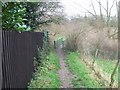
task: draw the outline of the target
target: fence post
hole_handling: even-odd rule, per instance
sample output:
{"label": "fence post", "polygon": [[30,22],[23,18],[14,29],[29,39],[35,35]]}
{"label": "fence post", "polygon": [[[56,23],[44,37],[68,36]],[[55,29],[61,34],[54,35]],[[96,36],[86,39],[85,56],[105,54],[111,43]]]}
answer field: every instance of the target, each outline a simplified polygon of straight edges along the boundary
{"label": "fence post", "polygon": [[2,89],[2,30],[0,30],[0,90]]}

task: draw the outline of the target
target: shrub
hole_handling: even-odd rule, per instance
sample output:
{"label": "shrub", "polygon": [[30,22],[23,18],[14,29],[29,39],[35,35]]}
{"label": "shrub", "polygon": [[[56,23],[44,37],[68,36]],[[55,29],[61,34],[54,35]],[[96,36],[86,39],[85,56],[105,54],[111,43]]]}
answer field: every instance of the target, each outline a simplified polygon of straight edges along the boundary
{"label": "shrub", "polygon": [[66,40],[66,49],[73,52],[77,50],[77,43],[76,42],[77,38],[75,34],[71,34],[71,36],[70,34]]}

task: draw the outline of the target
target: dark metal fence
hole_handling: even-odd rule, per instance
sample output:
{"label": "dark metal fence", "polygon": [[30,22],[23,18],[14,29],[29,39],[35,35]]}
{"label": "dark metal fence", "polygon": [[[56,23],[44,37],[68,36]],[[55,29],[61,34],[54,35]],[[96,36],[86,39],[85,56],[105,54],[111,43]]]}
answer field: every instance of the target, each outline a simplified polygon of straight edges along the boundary
{"label": "dark metal fence", "polygon": [[26,88],[29,81],[30,81],[32,74],[34,70],[34,66],[33,59],[37,54],[37,47],[41,47],[42,49],[44,33],[40,32],[25,32],[21,33],[9,31],[3,31],[2,34],[2,46],[3,50],[2,65],[2,71],[3,79],[2,88]]}

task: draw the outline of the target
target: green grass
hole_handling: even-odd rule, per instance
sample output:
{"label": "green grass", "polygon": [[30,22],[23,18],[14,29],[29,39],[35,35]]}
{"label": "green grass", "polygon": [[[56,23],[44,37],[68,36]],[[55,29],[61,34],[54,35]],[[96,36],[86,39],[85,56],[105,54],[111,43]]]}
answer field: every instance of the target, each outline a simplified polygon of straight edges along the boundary
{"label": "green grass", "polygon": [[49,52],[51,53],[47,56],[46,61],[45,59],[42,63],[43,65],[38,67],[38,68],[34,74],[34,77],[31,81],[28,87],[28,89],[35,88],[59,88],[60,86],[60,82],[59,78],[57,74],[58,69],[60,68],[59,64],[59,60],[55,52]]}
{"label": "green grass", "polygon": [[66,61],[71,72],[76,75],[76,77],[73,81],[73,84],[75,88],[83,88],[81,87],[90,88],[101,88],[100,84],[93,78],[90,76],[91,71],[90,70],[82,60],[81,61],[78,55],[79,54],[75,52],[71,52],[71,53],[67,55],[67,61]]}
{"label": "green grass", "polygon": [[[111,75],[114,69],[117,62],[118,61],[112,60],[106,60],[100,59],[96,59],[96,62],[98,66],[100,66],[101,69],[105,72]],[[115,76],[114,77],[117,82],[118,80],[118,71],[117,69]]]}

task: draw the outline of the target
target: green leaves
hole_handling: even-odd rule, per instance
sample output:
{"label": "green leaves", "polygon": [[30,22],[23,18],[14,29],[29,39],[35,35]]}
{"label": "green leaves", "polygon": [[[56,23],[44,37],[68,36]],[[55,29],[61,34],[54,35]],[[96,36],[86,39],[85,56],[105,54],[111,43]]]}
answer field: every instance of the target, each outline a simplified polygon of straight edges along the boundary
{"label": "green leaves", "polygon": [[[41,24],[41,25],[50,23],[56,21],[56,19],[55,15],[59,14],[58,13],[57,11],[58,7],[60,10],[60,8],[57,2],[47,2],[49,3],[43,2],[9,2],[3,3],[5,2],[0,2],[2,5],[2,26],[3,30],[7,30],[22,31],[29,31],[36,28],[37,26]],[[60,11],[59,9],[58,11]]]}
{"label": "green leaves", "polygon": [[15,30],[21,31],[25,30],[27,27],[27,26],[23,24],[24,25],[20,25],[20,23],[17,23],[15,28],[17,29]]}
{"label": "green leaves", "polygon": [[9,30],[20,31],[24,31],[28,28],[27,27],[25,23],[25,21],[27,21],[26,17],[25,19],[26,12],[26,8],[24,7],[24,3],[16,2],[9,2],[8,2],[5,7],[5,5],[3,6],[2,21],[3,30]]}

